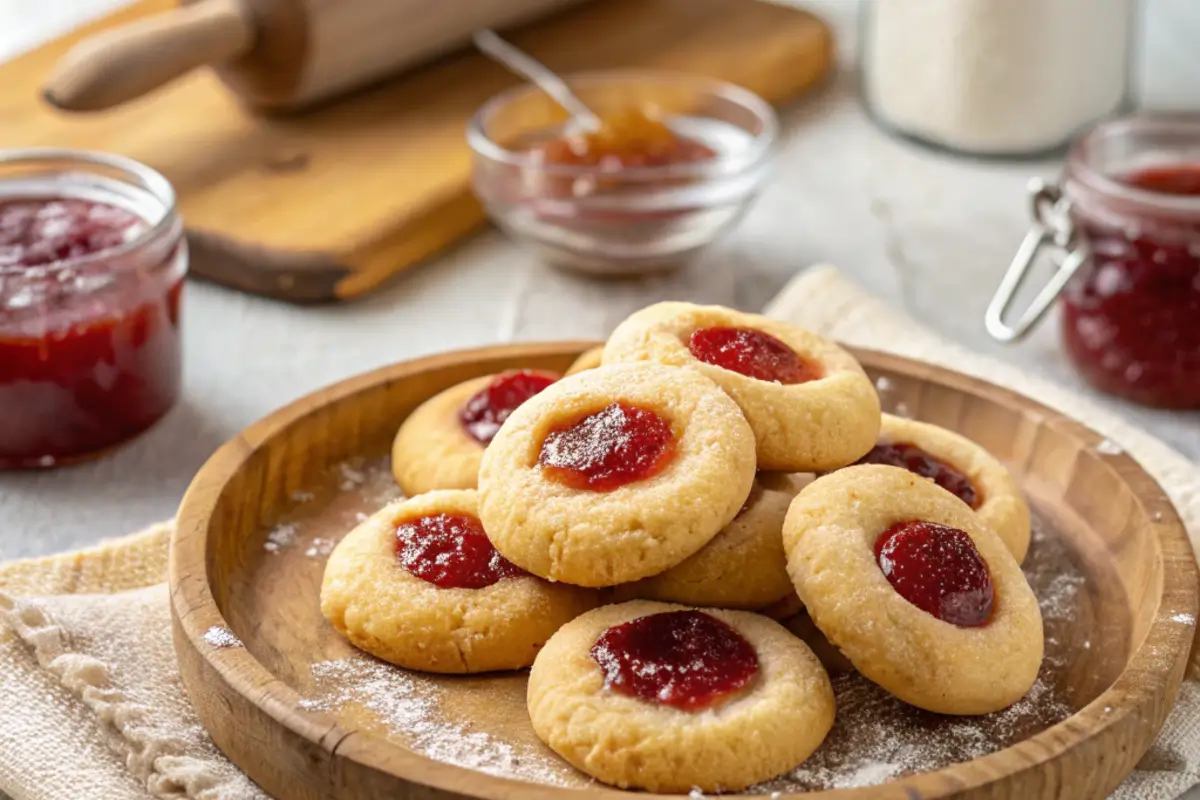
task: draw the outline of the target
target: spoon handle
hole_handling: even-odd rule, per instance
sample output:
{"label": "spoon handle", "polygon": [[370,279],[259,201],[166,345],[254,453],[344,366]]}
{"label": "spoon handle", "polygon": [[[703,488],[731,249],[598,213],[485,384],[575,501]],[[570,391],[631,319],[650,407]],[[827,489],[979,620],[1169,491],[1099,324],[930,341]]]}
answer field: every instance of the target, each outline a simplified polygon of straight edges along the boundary
{"label": "spoon handle", "polygon": [[577,123],[587,130],[594,132],[600,129],[602,122],[570,89],[560,77],[543,64],[503,39],[490,29],[483,29],[474,33],[473,40],[478,49],[534,83],[571,114]]}

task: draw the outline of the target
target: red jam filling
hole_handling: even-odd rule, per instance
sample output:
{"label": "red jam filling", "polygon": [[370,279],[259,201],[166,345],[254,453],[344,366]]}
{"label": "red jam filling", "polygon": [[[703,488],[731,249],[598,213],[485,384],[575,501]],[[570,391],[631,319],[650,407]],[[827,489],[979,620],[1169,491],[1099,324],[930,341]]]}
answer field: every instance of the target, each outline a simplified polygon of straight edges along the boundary
{"label": "red jam filling", "polygon": [[816,368],[804,360],[783,342],[767,333],[753,329],[726,327],[712,327],[695,330],[688,340],[689,352],[698,360],[751,378],[783,384],[796,384],[818,379],[820,375]]}
{"label": "red jam filling", "polygon": [[891,444],[878,444],[856,463],[861,464],[879,464],[900,467],[921,476],[932,480],[939,486],[957,496],[973,508],[978,508],[981,499],[978,491],[970,479],[953,467],[935,458],[916,445],[907,443],[893,443]]}
{"label": "red jam filling", "polygon": [[467,515],[437,514],[403,522],[396,528],[397,556],[402,566],[415,576],[440,588],[480,589],[495,584],[502,579],[527,574],[501,556],[488,539],[478,519]]}
{"label": "red jam filling", "polygon": [[460,410],[459,415],[461,424],[470,436],[485,446],[490,443],[503,423],[515,409],[556,381],[558,376],[551,373],[532,370],[520,370],[499,375],[487,386],[469,399]]}
{"label": "red jam filling", "polygon": [[[1200,223],[1166,217],[1132,220],[1122,227],[1113,227],[1079,216],[1076,220],[1091,248],[1091,257],[1067,286],[1063,296],[1062,333],[1066,350],[1083,377],[1098,389],[1145,405],[1176,408],[1200,408]],[[1118,178],[1129,186],[1175,198],[1200,196],[1200,163],[1146,169]]]}
{"label": "red jam filling", "polygon": [[79,199],[56,198],[15,200],[0,204],[0,268],[38,266],[106,251],[120,246],[145,228],[143,220],[127,210],[111,205]]}
{"label": "red jam filling", "polygon": [[989,570],[970,537],[962,530],[927,521],[911,521],[893,525],[879,536],[875,544],[876,560],[884,576],[904,599],[938,619],[960,627],[977,627],[985,625],[990,620],[994,605],[994,590]]}
{"label": "red jam filling", "polygon": [[572,488],[606,492],[634,482],[651,478],[664,470],[674,457],[676,450],[676,441],[669,422],[648,409],[615,401],[600,411],[584,417],[571,425],[552,431],[543,442],[538,462],[548,476]]}
{"label": "red jam filling", "polygon": [[606,687],[621,694],[693,712],[713,707],[745,688],[760,670],[754,647],[732,627],[708,614],[693,609],[648,615],[609,628],[597,639],[590,652],[591,658],[603,669]]}
{"label": "red jam filling", "polygon": [[659,167],[707,160],[715,157],[715,151],[700,142],[676,134],[662,122],[637,109],[630,109],[625,112],[607,117],[598,131],[554,139],[541,146],[543,160],[549,164],[596,168],[601,171],[612,172],[633,168]]}
{"label": "red jam filling", "polygon": [[[0,203],[0,468],[44,467],[74,460],[123,442],[150,426],[172,406],[180,390],[181,360],[179,317],[182,283],[179,270],[157,269],[153,274],[116,263],[133,255],[102,256],[145,230],[145,222],[124,209],[83,199],[19,199]],[[66,260],[85,256],[95,257],[76,264]]]}

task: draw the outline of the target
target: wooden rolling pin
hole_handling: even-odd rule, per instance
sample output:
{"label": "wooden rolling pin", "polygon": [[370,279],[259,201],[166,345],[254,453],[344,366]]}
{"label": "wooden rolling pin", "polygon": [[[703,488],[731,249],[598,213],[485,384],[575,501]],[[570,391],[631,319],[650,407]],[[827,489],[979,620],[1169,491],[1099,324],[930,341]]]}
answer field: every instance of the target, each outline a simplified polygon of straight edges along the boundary
{"label": "wooden rolling pin", "polygon": [[269,0],[182,0],[182,7],[82,41],[60,61],[43,89],[46,100],[67,111],[98,111],[132,100],[200,67],[211,66],[245,104],[263,110],[294,110],[318,103],[423,62],[465,43],[476,28],[513,26],[581,0]]}

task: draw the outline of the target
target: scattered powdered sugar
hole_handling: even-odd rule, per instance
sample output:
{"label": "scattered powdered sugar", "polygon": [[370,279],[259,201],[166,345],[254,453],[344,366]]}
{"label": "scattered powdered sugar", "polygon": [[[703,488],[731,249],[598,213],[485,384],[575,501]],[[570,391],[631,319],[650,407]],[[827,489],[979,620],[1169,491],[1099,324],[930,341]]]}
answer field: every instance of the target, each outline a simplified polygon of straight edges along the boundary
{"label": "scattered powdered sugar", "polygon": [[363,468],[361,460],[350,460],[339,464],[340,482],[339,487],[341,491],[352,491],[361,487],[368,481],[368,474]]}
{"label": "scattered powdered sugar", "polygon": [[305,551],[305,555],[311,558],[326,557],[331,553],[336,543],[331,539],[316,537]]}
{"label": "scattered powdered sugar", "polygon": [[212,626],[203,634],[203,638],[206,643],[213,647],[220,648],[230,648],[243,646],[242,641],[228,629],[220,626]]}
{"label": "scattered powdered sugar", "polygon": [[540,783],[562,785],[569,770],[554,754],[502,741],[482,731],[471,731],[469,723],[449,719],[438,710],[442,691],[437,685],[417,675],[376,660],[357,656],[348,659],[315,663],[311,669],[315,684],[313,696],[300,701],[300,707],[308,710],[334,712],[353,706],[368,710],[387,728],[389,734],[403,737],[412,750],[433,759],[499,776],[518,778]]}
{"label": "scattered powdered sugar", "polygon": [[1110,439],[1105,438],[1095,446],[1095,451],[1105,455],[1118,455],[1124,452],[1123,448],[1117,443]]}
{"label": "scattered powdered sugar", "polygon": [[299,530],[296,524],[284,523],[277,526],[268,533],[266,541],[263,546],[266,551],[272,553],[276,553],[283,548],[288,547],[296,543],[297,537]]}
{"label": "scattered powdered sugar", "polygon": [[911,418],[912,415],[906,403],[899,401],[893,405],[891,412],[895,416],[907,418]]}
{"label": "scattered powdered sugar", "polygon": [[[289,499],[299,507],[268,531],[262,549],[275,555],[286,548],[298,548],[309,558],[323,558],[329,555],[342,535],[368,518],[369,514],[361,509],[365,507],[373,511],[399,498],[400,492],[393,477],[387,459],[368,460],[361,458],[352,458],[333,467],[321,486],[292,492]],[[312,521],[328,515],[338,517],[338,529],[332,532],[327,524],[322,530],[313,530]]]}
{"label": "scattered powdered sugar", "polygon": [[1194,624],[1196,620],[1194,615],[1185,613],[1177,613],[1172,616],[1171,620],[1179,624],[1188,625]]}
{"label": "scattered powdered sugar", "polygon": [[879,395],[885,395],[891,392],[895,387],[894,381],[885,376],[878,376],[875,381],[875,387]]}
{"label": "scattered powdered sugar", "polygon": [[706,797],[703,792],[700,788],[694,787],[689,792],[687,796],[690,800],[702,800]]}

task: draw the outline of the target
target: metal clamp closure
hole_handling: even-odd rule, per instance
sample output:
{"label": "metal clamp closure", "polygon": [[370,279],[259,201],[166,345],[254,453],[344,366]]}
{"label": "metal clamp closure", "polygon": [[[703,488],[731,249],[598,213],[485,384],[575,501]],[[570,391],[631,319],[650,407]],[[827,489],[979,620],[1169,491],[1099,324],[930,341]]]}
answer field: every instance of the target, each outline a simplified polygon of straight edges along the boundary
{"label": "metal clamp closure", "polygon": [[[998,341],[1008,343],[1021,339],[1042,319],[1071,278],[1087,260],[1090,254],[1085,242],[1076,241],[1074,227],[1069,215],[1069,203],[1058,186],[1034,179],[1029,186],[1034,223],[1024,239],[985,312],[985,325],[989,334]],[[1043,248],[1053,249],[1065,256],[1052,277],[1011,326],[1005,321],[1016,293],[1024,283]]]}

